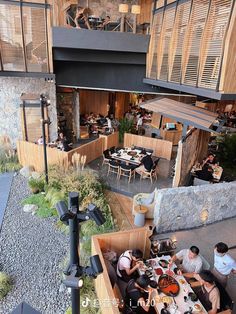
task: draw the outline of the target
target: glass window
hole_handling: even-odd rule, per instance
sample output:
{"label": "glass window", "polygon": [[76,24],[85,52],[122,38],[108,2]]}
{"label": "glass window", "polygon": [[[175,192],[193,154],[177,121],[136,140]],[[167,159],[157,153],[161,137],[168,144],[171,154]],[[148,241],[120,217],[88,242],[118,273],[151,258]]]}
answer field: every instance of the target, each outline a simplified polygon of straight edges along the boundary
{"label": "glass window", "polygon": [[27,2],[36,3],[45,4],[45,0],[23,0],[23,2]]}
{"label": "glass window", "polygon": [[45,9],[43,8],[23,6],[23,17],[26,21],[24,24],[24,37],[26,52],[27,68],[28,72],[48,72],[48,63],[47,40],[46,32],[45,13]]}
{"label": "glass window", "polygon": [[14,5],[0,4],[0,38],[1,38],[0,42],[0,46],[3,66],[3,70],[8,71],[25,71],[25,67],[23,49],[22,33],[21,29],[20,6]]}

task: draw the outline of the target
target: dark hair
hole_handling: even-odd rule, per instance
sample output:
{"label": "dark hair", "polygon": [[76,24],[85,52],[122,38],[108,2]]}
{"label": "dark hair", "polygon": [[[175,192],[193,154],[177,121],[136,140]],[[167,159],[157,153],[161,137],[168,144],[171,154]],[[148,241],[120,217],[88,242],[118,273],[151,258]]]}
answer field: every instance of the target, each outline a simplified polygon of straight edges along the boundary
{"label": "dark hair", "polygon": [[141,275],[136,281],[137,284],[142,288],[147,288],[149,286],[150,282],[150,280],[148,276],[144,274],[145,275]]}
{"label": "dark hair", "polygon": [[144,155],[146,154],[146,150],[144,149],[142,149],[141,154],[145,154]]}
{"label": "dark hair", "polygon": [[199,248],[195,246],[191,246],[190,249],[191,252],[197,255],[199,254]]}
{"label": "dark hair", "polygon": [[227,245],[228,244],[222,243],[224,242],[220,242],[216,244],[215,247],[218,253],[222,253],[223,254],[229,251],[227,250],[229,249]]}
{"label": "dark hair", "polygon": [[143,252],[142,251],[138,249],[134,249],[133,251],[132,249],[132,256],[138,259],[144,258],[143,257]]}
{"label": "dark hair", "polygon": [[214,284],[215,278],[212,273],[208,270],[204,270],[200,272],[199,275],[201,278],[203,280],[207,282],[212,284],[213,282]]}

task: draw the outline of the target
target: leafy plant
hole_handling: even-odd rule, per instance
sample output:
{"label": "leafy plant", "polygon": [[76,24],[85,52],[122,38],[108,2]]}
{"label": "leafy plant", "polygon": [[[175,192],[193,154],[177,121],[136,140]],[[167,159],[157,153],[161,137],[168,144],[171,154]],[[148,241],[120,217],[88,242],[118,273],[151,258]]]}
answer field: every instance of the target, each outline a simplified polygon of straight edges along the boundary
{"label": "leafy plant", "polygon": [[44,180],[39,178],[40,179],[32,178],[33,177],[29,178],[28,183],[28,184],[31,189],[33,193],[38,193],[44,191],[45,180],[44,182]]}
{"label": "leafy plant", "polygon": [[0,300],[2,300],[7,294],[11,289],[12,287],[12,285],[10,277],[5,273],[4,272],[0,272]]}
{"label": "leafy plant", "polygon": [[45,218],[53,216],[57,216],[57,212],[55,208],[52,208],[47,200],[46,201],[45,195],[40,193],[40,194],[31,195],[22,201],[22,205],[31,204],[37,205],[38,207],[38,211],[37,209],[36,214],[38,217]]}
{"label": "leafy plant", "polygon": [[126,133],[131,133],[133,130],[133,120],[134,119],[130,120],[126,118],[124,118],[120,120],[119,133],[119,141],[120,143],[123,142],[125,132]]}

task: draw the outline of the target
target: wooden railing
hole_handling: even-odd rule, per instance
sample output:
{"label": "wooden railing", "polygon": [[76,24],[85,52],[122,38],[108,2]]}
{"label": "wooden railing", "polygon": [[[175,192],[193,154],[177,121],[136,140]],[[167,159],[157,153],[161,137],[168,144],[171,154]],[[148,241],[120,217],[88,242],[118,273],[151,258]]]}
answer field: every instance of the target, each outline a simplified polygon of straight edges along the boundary
{"label": "wooden railing", "polygon": [[153,154],[154,156],[164,158],[168,160],[171,160],[172,150],[172,146],[173,146],[172,142],[164,140],[152,138],[148,137],[125,133],[124,140],[124,146],[126,147],[130,147],[133,145],[141,147],[148,149],[153,149]]}
{"label": "wooden railing", "polygon": [[[48,165],[52,165],[56,164],[58,165],[62,165],[67,168],[71,165],[72,159],[73,154],[77,153],[86,156],[86,164],[102,156],[104,150],[113,146],[117,146],[118,140],[118,134],[117,132],[107,136],[102,136],[99,138],[86,144],[76,148],[68,152],[61,151],[56,148],[47,147],[47,157]],[[24,141],[17,141],[17,149],[19,161],[22,166],[33,166],[36,171],[41,172],[44,170],[44,164],[43,145],[38,145],[30,142]]]}
{"label": "wooden railing", "polygon": [[[116,287],[112,288],[104,258],[102,253],[108,250],[115,251],[118,256],[125,251],[129,249],[140,249],[144,253],[144,257],[148,257],[150,252],[150,244],[149,237],[151,234],[149,228],[140,228],[127,231],[98,235],[92,237],[92,255],[98,254],[100,258],[103,268],[103,273],[98,276],[95,281],[95,285],[96,291],[98,297],[101,302],[101,308],[102,314],[119,314],[119,310],[116,306],[111,303],[118,297],[119,293],[116,293]],[[103,304],[103,300],[110,300],[109,306]]]}

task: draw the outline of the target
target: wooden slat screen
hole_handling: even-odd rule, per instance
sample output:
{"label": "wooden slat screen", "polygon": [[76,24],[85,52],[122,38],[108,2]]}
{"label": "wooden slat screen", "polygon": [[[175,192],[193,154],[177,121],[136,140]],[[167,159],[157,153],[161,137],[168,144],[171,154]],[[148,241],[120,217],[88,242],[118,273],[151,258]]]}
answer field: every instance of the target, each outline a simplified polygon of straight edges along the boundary
{"label": "wooden slat screen", "polygon": [[163,23],[161,33],[162,43],[159,49],[160,58],[161,62],[158,66],[158,74],[157,78],[163,80],[167,80],[168,76],[168,68],[169,50],[171,38],[173,27],[175,16],[176,6],[170,6],[172,7],[167,7],[167,8],[164,13]]}
{"label": "wooden slat screen", "polygon": [[217,85],[220,67],[222,56],[222,49],[224,44],[224,40],[230,15],[231,10],[232,0],[212,0],[210,9],[209,16],[205,29],[203,39],[203,44],[204,46],[202,50],[201,64],[199,76],[199,86],[207,88],[216,89]]}
{"label": "wooden slat screen", "polygon": [[152,30],[151,35],[151,39],[150,44],[148,57],[147,76],[148,77],[155,79],[157,78],[157,61],[158,63],[157,56],[158,42],[160,42],[160,38],[162,22],[163,18],[163,12],[158,12],[154,17]]}
{"label": "wooden slat screen", "polygon": [[156,3],[156,9],[158,9],[164,6],[165,2],[165,0],[157,0]]}
{"label": "wooden slat screen", "polygon": [[186,31],[188,23],[189,17],[190,12],[191,2],[186,2],[181,4],[180,4],[177,9],[176,17],[175,22],[173,29],[175,33],[172,37],[172,41],[170,49],[172,51],[173,55],[173,61],[171,66],[170,64],[169,81],[180,83],[181,79],[182,59],[182,55],[184,51],[185,47],[183,45]]}
{"label": "wooden slat screen", "polygon": [[199,57],[201,45],[201,41],[206,21],[208,13],[209,5],[209,0],[193,0],[190,22],[191,27],[188,28],[189,36],[190,36],[187,60],[186,65],[186,71],[185,71],[182,83],[193,86],[196,86],[197,82]]}

